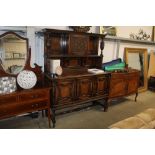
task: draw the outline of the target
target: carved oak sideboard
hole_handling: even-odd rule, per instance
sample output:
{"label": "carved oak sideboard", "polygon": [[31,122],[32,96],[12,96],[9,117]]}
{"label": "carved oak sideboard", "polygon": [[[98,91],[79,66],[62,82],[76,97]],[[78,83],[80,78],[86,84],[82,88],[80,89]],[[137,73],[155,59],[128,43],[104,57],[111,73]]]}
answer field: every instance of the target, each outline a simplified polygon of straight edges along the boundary
{"label": "carved oak sideboard", "polygon": [[111,73],[110,85],[109,96],[109,100],[127,96],[133,94],[135,94],[135,101],[136,101],[138,94],[139,82],[140,72],[137,70],[133,69],[129,69],[128,72],[120,73]]}
{"label": "carved oak sideboard", "polygon": [[[108,107],[107,100],[108,102],[109,91],[110,77],[110,73],[94,74],[88,72],[88,68],[94,68],[101,69],[102,67],[103,52],[104,46],[104,39],[105,35],[96,34],[90,33],[82,33],[70,31],[58,30],[48,29],[44,29],[44,37],[45,43],[44,41],[45,50],[44,48],[45,56],[44,54],[45,62],[45,73],[47,78],[51,81],[52,89],[52,96],[51,94],[52,100],[51,106],[53,117],[53,122],[55,127],[55,115],[61,110],[65,111],[69,109],[76,109],[80,105],[82,106],[87,103],[94,103],[98,100],[103,100],[104,102],[103,107],[104,105],[104,111],[106,111]],[[50,71],[50,60],[59,60],[64,73],[60,76],[56,76],[52,77]],[[98,50],[99,40],[101,41],[100,45],[101,53],[102,54],[98,55]]]}

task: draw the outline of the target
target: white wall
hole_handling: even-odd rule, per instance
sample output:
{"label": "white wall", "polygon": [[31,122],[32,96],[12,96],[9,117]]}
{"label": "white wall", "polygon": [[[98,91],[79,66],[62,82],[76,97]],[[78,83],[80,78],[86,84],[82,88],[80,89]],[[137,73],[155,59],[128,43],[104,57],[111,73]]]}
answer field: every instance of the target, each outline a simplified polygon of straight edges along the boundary
{"label": "white wall", "polygon": [[152,26],[116,26],[117,35],[118,37],[122,37],[129,38],[129,35],[132,33],[137,34],[138,33],[140,29],[144,30],[144,32],[145,32],[149,35],[151,36],[152,34]]}
{"label": "white wall", "polygon": [[[152,26],[118,26],[116,27],[117,35],[118,37],[129,38],[129,35],[132,33],[137,34],[141,28],[142,29],[147,33],[147,34],[151,36],[152,34]],[[117,47],[118,45],[116,41],[105,41],[104,56],[103,62],[107,62],[112,60],[113,59],[117,58]],[[148,52],[150,52],[150,50],[155,50],[155,45],[145,45],[141,44],[127,43],[120,43],[119,52],[118,50],[119,54],[119,57],[123,59],[124,52],[124,48],[126,47],[137,48],[144,48],[148,49]]]}

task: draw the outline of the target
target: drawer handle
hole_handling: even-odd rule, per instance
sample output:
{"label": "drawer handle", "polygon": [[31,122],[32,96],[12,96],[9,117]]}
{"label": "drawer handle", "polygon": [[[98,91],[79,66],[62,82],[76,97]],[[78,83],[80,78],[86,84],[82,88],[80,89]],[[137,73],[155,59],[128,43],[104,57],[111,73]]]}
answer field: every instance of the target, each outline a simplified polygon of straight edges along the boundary
{"label": "drawer handle", "polygon": [[31,97],[32,99],[35,98],[35,95],[32,95]]}
{"label": "drawer handle", "polygon": [[32,99],[37,98],[40,96],[37,94],[31,96]]}

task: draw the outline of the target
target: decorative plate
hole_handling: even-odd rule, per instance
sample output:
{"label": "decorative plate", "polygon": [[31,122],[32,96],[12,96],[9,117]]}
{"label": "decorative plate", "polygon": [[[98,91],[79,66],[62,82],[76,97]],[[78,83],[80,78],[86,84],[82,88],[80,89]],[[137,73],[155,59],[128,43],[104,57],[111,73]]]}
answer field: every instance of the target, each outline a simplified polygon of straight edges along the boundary
{"label": "decorative plate", "polygon": [[63,73],[62,68],[61,66],[57,66],[55,70],[55,73],[58,75],[62,75],[62,71]]}
{"label": "decorative plate", "polygon": [[20,72],[17,77],[17,81],[20,87],[26,89],[30,89],[34,87],[37,81],[37,78],[34,72],[32,72],[34,71],[24,70]]}

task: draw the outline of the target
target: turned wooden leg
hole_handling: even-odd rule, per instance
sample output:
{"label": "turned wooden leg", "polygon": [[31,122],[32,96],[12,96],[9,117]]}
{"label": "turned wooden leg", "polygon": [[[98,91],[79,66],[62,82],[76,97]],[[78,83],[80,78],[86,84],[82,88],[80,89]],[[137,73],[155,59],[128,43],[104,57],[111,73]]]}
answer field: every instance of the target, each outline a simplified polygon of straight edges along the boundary
{"label": "turned wooden leg", "polygon": [[135,102],[137,102],[138,93],[137,91],[135,98]]}
{"label": "turned wooden leg", "polygon": [[53,128],[55,128],[56,121],[55,116],[55,110],[52,110],[52,116],[51,120],[52,118]]}
{"label": "turned wooden leg", "polygon": [[44,110],[42,110],[42,117],[44,117]]}
{"label": "turned wooden leg", "polygon": [[48,116],[49,128],[51,128],[51,113],[49,108],[48,110]]}
{"label": "turned wooden leg", "polygon": [[108,111],[109,103],[108,99],[106,99],[104,105],[104,112],[107,112]]}

